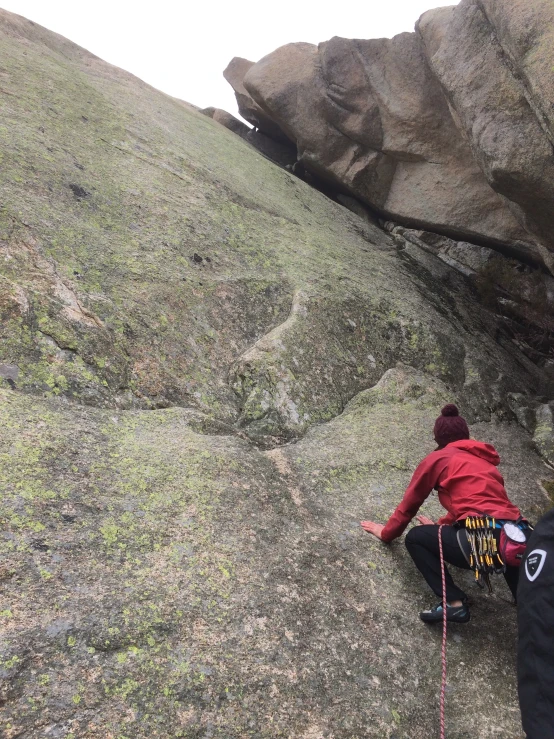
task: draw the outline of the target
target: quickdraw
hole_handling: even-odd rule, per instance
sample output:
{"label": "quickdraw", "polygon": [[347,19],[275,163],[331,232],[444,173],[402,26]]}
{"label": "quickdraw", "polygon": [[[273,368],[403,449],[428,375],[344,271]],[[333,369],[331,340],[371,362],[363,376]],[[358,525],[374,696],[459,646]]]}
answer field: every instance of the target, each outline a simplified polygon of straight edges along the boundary
{"label": "quickdraw", "polygon": [[465,530],[470,547],[469,558],[469,563],[475,574],[476,583],[481,587],[487,585],[489,592],[493,592],[490,580],[490,575],[505,572],[505,564],[500,553],[495,535],[497,527],[495,518],[484,516],[465,518]]}

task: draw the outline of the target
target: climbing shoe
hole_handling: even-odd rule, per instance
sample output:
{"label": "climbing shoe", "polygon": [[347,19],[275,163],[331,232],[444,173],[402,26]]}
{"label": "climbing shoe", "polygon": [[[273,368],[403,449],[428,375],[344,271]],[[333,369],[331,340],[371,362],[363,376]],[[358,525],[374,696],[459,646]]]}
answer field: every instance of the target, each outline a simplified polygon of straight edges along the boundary
{"label": "climbing shoe", "polygon": [[[447,621],[458,623],[467,623],[470,619],[470,612],[468,606],[464,604],[460,606],[447,606]],[[443,607],[441,602],[437,606],[429,610],[422,611],[419,615],[422,621],[429,623],[443,622]]]}

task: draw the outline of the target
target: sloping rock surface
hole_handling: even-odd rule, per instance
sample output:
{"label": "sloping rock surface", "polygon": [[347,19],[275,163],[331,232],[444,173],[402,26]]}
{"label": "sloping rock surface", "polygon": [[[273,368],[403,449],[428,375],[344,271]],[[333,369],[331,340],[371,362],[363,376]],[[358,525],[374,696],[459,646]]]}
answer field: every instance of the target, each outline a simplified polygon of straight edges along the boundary
{"label": "sloping rock surface", "polygon": [[199,111],[202,113],[230,130],[245,139],[250,129],[247,125],[228,112],[218,108],[210,107]]}
{"label": "sloping rock surface", "polygon": [[226,111],[218,108],[210,107],[200,111],[218,123],[222,125],[245,140],[268,158],[281,166],[291,168],[297,162],[296,149],[289,140],[283,141],[273,138],[254,128],[250,128],[244,123]]}
{"label": "sloping rock surface", "polygon": [[284,45],[255,64],[241,67],[242,87],[297,145],[299,157],[306,167],[350,192],[383,215],[406,225],[433,230],[455,238],[509,248],[528,260],[540,258],[552,269],[552,214],[554,167],[552,116],[552,39],[554,20],[551,0],[512,3],[507,0],[464,0],[457,6],[428,11],[419,22],[415,33],[405,33],[390,39],[355,40],[336,38],[316,46],[303,43]]}
{"label": "sloping rock surface", "polygon": [[[179,408],[145,412],[100,410],[0,391],[3,537],[1,674],[3,686],[0,724],[5,737],[73,736],[102,739],[107,736],[166,737],[222,736],[229,737],[396,737],[422,739],[437,734],[441,631],[422,626],[416,613],[432,601],[401,544],[383,545],[362,534],[357,521],[368,513],[382,520],[391,512],[419,457],[432,450],[431,428],[439,406],[453,396],[441,383],[414,370],[392,370],[376,388],[358,396],[340,417],[309,432],[299,444],[262,453],[238,438],[200,434],[194,416]],[[491,598],[476,592],[470,626],[450,629],[447,718],[450,737],[521,737],[515,690],[515,613],[502,580]],[[546,472],[530,451],[528,438],[519,427],[480,424],[472,432],[499,447],[511,496],[531,516],[537,516],[546,499],[536,483]],[[439,513],[436,501],[425,507],[428,516]],[[491,717],[491,693],[497,709]],[[471,589],[471,577],[460,578]]]}
{"label": "sloping rock surface", "polygon": [[[441,635],[419,623],[416,613],[432,601],[399,543],[387,548],[363,534],[357,522],[368,515],[383,520],[392,512],[418,460],[432,449],[431,426],[443,402],[456,400],[472,423],[475,435],[498,446],[511,496],[533,518],[547,503],[538,481],[551,475],[533,451],[529,434],[507,421],[506,392],[540,391],[544,374],[519,351],[461,274],[415,244],[397,245],[391,237],[274,165],[217,123],[29,21],[0,11],[1,104],[0,237],[0,590],[0,731],[7,739],[192,737],[342,739],[365,736],[417,739],[437,734]],[[515,616],[500,582],[493,597],[476,597],[473,623],[450,638],[449,736],[520,737],[514,678]],[[425,510],[436,516],[436,501]]]}
{"label": "sloping rock surface", "polygon": [[508,344],[508,351],[495,341],[496,319],[474,304],[472,292],[453,272],[443,276],[438,264],[419,271],[382,231],[331,202],[284,171],[278,172],[244,143],[207,118],[158,93],[136,79],[48,35],[46,45],[36,27],[8,15],[2,40],[4,61],[2,203],[0,214],[3,363],[18,367],[17,389],[67,397],[98,406],[139,409],[191,404],[224,423],[239,425],[254,437],[268,440],[295,437],[311,424],[337,415],[353,395],[373,384],[399,360],[430,371],[460,391],[477,417],[486,418],[501,404],[504,392],[540,389],[541,372]]}

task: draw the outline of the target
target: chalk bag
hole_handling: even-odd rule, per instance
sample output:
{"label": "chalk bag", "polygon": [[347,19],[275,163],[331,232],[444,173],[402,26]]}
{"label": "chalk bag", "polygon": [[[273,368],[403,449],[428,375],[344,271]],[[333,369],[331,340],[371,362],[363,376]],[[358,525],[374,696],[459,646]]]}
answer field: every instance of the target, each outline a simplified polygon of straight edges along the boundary
{"label": "chalk bag", "polygon": [[510,522],[506,522],[502,527],[500,535],[499,547],[502,560],[507,566],[516,567],[520,566],[525,555],[527,544],[527,539],[526,532],[519,527],[516,523]]}

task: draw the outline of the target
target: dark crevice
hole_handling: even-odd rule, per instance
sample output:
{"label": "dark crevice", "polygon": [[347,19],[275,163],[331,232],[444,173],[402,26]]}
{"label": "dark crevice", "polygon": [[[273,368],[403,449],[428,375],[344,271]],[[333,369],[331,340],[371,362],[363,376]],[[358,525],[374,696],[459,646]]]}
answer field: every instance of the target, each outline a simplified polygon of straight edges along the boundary
{"label": "dark crevice", "polygon": [[[536,254],[530,253],[529,244],[524,243],[520,246],[516,243],[511,244],[501,240],[456,228],[421,220],[404,217],[360,200],[355,192],[329,175],[321,171],[315,171],[300,154],[297,163],[292,166],[284,166],[270,157],[264,155],[277,166],[288,171],[331,200],[345,207],[338,199],[339,194],[351,197],[359,203],[361,208],[365,209],[372,220],[379,221],[391,220],[407,228],[425,231],[449,238],[456,241],[464,241],[474,245],[487,247],[508,258],[515,259],[529,266],[538,267],[548,273],[548,269],[544,265],[537,250]],[[335,124],[329,121],[330,125],[357,146],[362,145]],[[374,151],[399,162],[399,159],[384,151],[375,148]],[[434,165],[441,164],[430,160],[428,163]],[[530,245],[534,244],[533,238],[530,234]],[[250,206],[245,202],[237,202],[241,205]]]}
{"label": "dark crevice", "polygon": [[[70,352],[75,355],[78,355],[78,351],[70,346],[62,343],[51,334],[47,332],[42,329],[38,329],[39,333],[53,341],[57,348],[62,351],[66,351]],[[86,364],[85,360],[81,357]]]}

